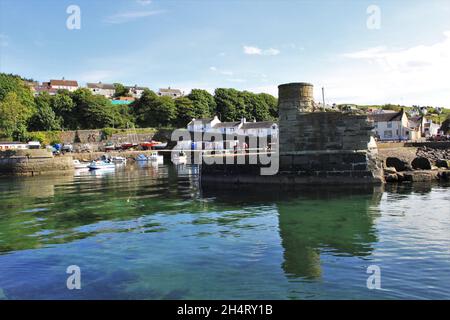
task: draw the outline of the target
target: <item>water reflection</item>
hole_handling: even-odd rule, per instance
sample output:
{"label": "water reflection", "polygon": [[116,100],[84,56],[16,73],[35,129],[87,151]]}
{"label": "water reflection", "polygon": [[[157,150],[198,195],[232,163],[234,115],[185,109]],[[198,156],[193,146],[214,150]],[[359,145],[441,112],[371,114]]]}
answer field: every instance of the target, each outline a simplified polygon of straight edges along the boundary
{"label": "water reflection", "polygon": [[[100,228],[84,229],[80,227],[106,221],[126,221],[157,212],[176,212],[179,208],[178,201],[189,200],[197,193],[191,177],[178,177],[175,169],[171,167],[156,168],[152,166],[144,168],[132,165],[126,168],[118,168],[111,170],[78,171],[75,175],[59,176],[27,177],[10,179],[4,178],[0,179],[1,204],[3,208],[0,212],[0,253],[26,249],[39,248],[49,244],[64,243],[86,238],[101,233],[115,231],[120,232],[123,228],[118,223],[112,223],[110,228]],[[139,224],[130,228],[139,228]]]}
{"label": "water reflection", "polygon": [[330,251],[337,255],[349,255],[363,257],[371,254],[372,244],[377,241],[374,225],[377,210],[382,194],[382,188],[378,187],[348,188],[324,187],[285,189],[265,187],[264,196],[261,195],[261,191],[246,187],[227,189],[225,194],[223,188],[218,188],[214,191],[208,190],[203,190],[203,196],[212,197],[223,203],[245,203],[258,201],[259,205],[271,203],[275,204],[278,211],[279,232],[283,249],[284,261],[282,267],[287,276],[313,279],[321,276],[321,251]]}
{"label": "water reflection", "polygon": [[[329,187],[285,188],[262,186],[254,187],[200,188],[196,168],[191,166],[143,166],[134,164],[97,176],[95,172],[82,172],[75,176],[0,179],[0,288],[8,298],[149,298],[234,299],[337,298],[372,298],[374,293],[366,288],[366,266],[373,263],[383,265],[384,283],[398,290],[390,296],[410,298],[413,290],[416,297],[429,297],[433,286],[435,297],[449,296],[449,288],[442,284],[448,276],[450,254],[448,250],[449,244],[448,188],[425,184],[397,186],[356,188]],[[76,297],[61,284],[61,275],[65,276],[65,267],[75,263],[83,264],[86,286]],[[409,265],[414,265],[413,276],[403,272]]]}

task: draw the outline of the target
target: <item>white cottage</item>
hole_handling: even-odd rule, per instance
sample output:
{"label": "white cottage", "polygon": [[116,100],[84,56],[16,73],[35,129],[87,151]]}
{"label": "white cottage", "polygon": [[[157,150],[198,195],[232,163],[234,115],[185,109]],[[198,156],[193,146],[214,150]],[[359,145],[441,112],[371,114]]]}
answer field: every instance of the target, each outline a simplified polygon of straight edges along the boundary
{"label": "white cottage", "polygon": [[407,116],[403,109],[399,112],[395,112],[372,114],[368,115],[368,118],[374,122],[374,128],[373,130],[376,138],[381,141],[394,141],[411,140],[411,132],[412,130],[409,125],[409,121]]}
{"label": "white cottage", "polygon": [[259,122],[253,121],[255,122],[244,122],[239,130],[241,135],[252,136],[263,137],[268,136],[277,137],[278,135],[278,125],[276,122],[272,121],[263,121]]}
{"label": "white cottage", "polygon": [[93,94],[97,95],[101,95],[107,98],[111,98],[114,96],[115,92],[115,88],[114,84],[108,84],[99,82],[97,83],[87,83],[87,87]]}
{"label": "white cottage", "polygon": [[221,122],[216,115],[212,118],[211,118],[192,119],[192,121],[188,123],[187,127],[188,131],[193,132],[206,132],[210,130],[217,124]]}
{"label": "white cottage", "polygon": [[51,80],[47,83],[43,83],[43,85],[48,85],[49,88],[57,90],[61,90],[64,89],[72,92],[78,89],[79,88],[78,83],[77,81],[73,80],[65,80],[64,78],[61,80]]}

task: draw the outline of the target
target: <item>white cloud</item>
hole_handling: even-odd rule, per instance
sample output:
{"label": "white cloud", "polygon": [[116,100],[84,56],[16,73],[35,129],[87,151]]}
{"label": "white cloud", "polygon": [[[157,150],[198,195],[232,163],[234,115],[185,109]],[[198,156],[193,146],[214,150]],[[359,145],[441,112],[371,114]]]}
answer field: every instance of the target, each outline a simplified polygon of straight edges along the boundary
{"label": "white cloud", "polygon": [[243,49],[245,54],[250,55],[260,55],[262,54],[262,50],[260,48],[249,46],[244,46]]}
{"label": "white cloud", "polygon": [[[374,103],[424,104],[450,106],[450,86],[447,81],[450,73],[450,31],[446,31],[441,41],[428,45],[419,45],[406,48],[390,48],[386,46],[374,47],[341,55],[345,60],[341,68],[330,73],[329,77],[322,75],[322,79],[316,79],[321,82],[326,81],[325,85],[328,89],[328,96],[333,97],[337,102]],[[347,71],[351,69],[351,76]]]}
{"label": "white cloud", "polygon": [[142,18],[158,15],[164,12],[165,11],[159,10],[155,10],[153,11],[134,11],[115,14],[105,18],[104,22],[112,24],[119,24],[124,23]]}
{"label": "white cloud", "polygon": [[280,50],[272,48],[270,48],[266,50],[263,50],[262,54],[264,55],[268,55],[272,56],[277,55],[280,53]]}
{"label": "white cloud", "polygon": [[280,50],[274,48],[264,49],[259,48],[254,46],[243,46],[243,50],[244,54],[251,55],[257,55],[274,56],[279,54],[280,52]]}
{"label": "white cloud", "polygon": [[9,39],[7,35],[2,33],[1,35],[0,33],[0,47],[7,47],[9,44],[8,39]]}

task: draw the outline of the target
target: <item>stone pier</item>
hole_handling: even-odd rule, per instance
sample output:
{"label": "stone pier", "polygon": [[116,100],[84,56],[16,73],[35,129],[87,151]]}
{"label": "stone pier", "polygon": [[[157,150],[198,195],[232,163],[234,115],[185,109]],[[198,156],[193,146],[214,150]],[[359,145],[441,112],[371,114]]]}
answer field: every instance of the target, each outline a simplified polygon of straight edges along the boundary
{"label": "stone pier", "polygon": [[201,174],[202,182],[263,183],[296,184],[378,184],[383,182],[382,164],[377,157],[377,147],[372,135],[373,124],[368,120],[367,116],[342,113],[333,111],[327,112],[314,109],[313,96],[313,86],[308,83],[291,83],[279,85],[279,170],[276,175],[264,176],[258,174],[258,169],[262,166],[257,164],[229,165],[202,165]]}

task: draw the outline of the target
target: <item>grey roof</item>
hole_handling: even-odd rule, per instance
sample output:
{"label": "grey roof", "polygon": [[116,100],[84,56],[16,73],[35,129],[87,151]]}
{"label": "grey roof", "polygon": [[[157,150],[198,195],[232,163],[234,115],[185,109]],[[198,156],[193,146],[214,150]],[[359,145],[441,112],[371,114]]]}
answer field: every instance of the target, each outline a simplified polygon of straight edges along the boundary
{"label": "grey roof", "polygon": [[423,116],[412,116],[414,117],[410,117],[409,120],[413,122],[418,122],[416,123],[423,121]]}
{"label": "grey roof", "polygon": [[235,122],[222,122],[215,125],[214,124],[214,128],[228,128],[235,127],[239,126],[241,122],[239,121]]}
{"label": "grey roof", "polygon": [[100,83],[87,83],[87,87],[89,88],[98,89],[105,89],[114,90],[115,88],[116,87],[112,84]]}
{"label": "grey roof", "polygon": [[198,123],[200,122],[202,124],[206,124],[210,123],[213,119],[214,118],[203,118],[199,119],[194,119],[190,122],[188,123],[191,124],[195,122]]}
{"label": "grey roof", "polygon": [[247,122],[242,125],[242,129],[254,129],[267,128],[271,128],[274,124],[278,124],[276,122],[268,121],[262,121],[260,122]]}
{"label": "grey roof", "polygon": [[368,115],[368,118],[376,122],[384,122],[397,121],[401,120],[402,117],[404,112],[402,109],[400,112],[394,113],[388,113],[372,114]]}
{"label": "grey roof", "polygon": [[169,93],[180,94],[180,95],[182,94],[181,90],[177,89],[165,88],[160,88],[159,91],[161,93]]}

